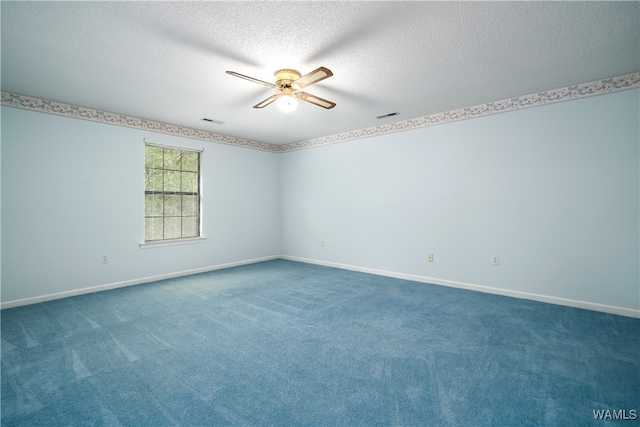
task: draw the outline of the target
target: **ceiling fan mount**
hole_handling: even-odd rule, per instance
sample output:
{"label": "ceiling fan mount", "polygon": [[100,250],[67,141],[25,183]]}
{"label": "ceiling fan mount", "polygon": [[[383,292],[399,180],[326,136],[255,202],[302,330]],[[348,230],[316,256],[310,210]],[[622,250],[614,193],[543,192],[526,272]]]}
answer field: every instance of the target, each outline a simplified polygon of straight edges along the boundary
{"label": "ceiling fan mount", "polygon": [[[335,103],[305,92],[300,91],[302,89],[334,75],[328,68],[320,67],[315,70],[303,76],[297,70],[289,69],[280,69],[275,72],[275,83],[270,83],[231,71],[226,71],[226,73],[231,75],[276,89],[280,91],[280,93],[273,95],[252,107],[254,108],[263,108],[281,98],[286,97],[290,100],[293,98],[301,100],[326,109],[330,109],[335,107]],[[288,105],[292,105],[289,101]]]}
{"label": "ceiling fan mount", "polygon": [[282,69],[274,72],[275,80],[275,85],[280,89],[290,88],[294,88],[294,82],[299,79],[301,75],[298,71],[290,69]]}

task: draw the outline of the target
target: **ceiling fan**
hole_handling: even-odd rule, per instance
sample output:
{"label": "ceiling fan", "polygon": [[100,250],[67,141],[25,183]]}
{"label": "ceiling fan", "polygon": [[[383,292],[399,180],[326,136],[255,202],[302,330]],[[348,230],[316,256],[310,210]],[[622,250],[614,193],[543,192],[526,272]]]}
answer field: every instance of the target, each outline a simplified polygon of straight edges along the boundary
{"label": "ceiling fan", "polygon": [[302,91],[300,90],[334,75],[330,70],[324,67],[320,67],[302,77],[298,71],[290,69],[282,69],[275,72],[275,83],[270,83],[231,71],[226,71],[227,74],[241,78],[279,90],[280,93],[273,95],[257,104],[252,108],[262,108],[276,101],[278,106],[285,111],[290,111],[296,108],[297,102],[296,98],[327,109],[335,107],[335,103]]}

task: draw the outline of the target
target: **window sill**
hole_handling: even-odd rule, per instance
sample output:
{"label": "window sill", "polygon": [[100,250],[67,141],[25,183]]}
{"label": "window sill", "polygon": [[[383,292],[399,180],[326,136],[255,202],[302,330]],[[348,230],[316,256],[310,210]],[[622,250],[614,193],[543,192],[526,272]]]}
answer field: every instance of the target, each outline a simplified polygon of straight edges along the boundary
{"label": "window sill", "polygon": [[198,243],[202,243],[206,241],[206,237],[198,237],[196,238],[178,239],[158,241],[141,243],[139,245],[141,249],[147,249],[161,247],[192,244]]}

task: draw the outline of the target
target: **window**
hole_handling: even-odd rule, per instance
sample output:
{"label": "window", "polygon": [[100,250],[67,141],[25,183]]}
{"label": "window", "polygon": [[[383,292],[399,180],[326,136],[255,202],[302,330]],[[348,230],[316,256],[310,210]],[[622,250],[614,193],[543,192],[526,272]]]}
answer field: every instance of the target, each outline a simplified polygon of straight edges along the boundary
{"label": "window", "polygon": [[200,236],[200,151],[172,148],[145,144],[145,242],[153,242],[180,239],[195,238]]}

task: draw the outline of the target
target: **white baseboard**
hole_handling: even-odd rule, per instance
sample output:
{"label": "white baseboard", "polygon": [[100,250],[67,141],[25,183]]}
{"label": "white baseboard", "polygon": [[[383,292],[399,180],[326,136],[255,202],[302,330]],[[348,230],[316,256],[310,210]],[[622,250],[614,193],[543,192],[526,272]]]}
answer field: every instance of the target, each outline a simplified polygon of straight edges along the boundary
{"label": "white baseboard", "polygon": [[421,276],[331,262],[284,255],[273,256],[252,259],[159,275],[119,282],[57,293],[17,300],[0,303],[0,309],[5,309],[27,305],[96,292],[158,281],[250,264],[277,259],[281,259],[325,266],[395,278],[430,284],[445,286],[523,299],[602,312],[636,318],[640,318],[640,310],[619,307],[589,302],[556,297],[498,288]]}
{"label": "white baseboard", "polygon": [[5,309],[44,302],[69,297],[130,286],[158,281],[178,277],[191,275],[228,268],[281,258],[278,255],[265,257],[223,264],[165,274],[130,280],[85,288],[17,300],[0,303],[0,309]]}
{"label": "white baseboard", "polygon": [[602,312],[636,318],[640,318],[640,310],[569,299],[498,288],[440,279],[375,269],[331,262],[290,256],[281,255],[280,258],[288,260],[314,264],[366,273],[419,282],[487,293],[553,304]]}

